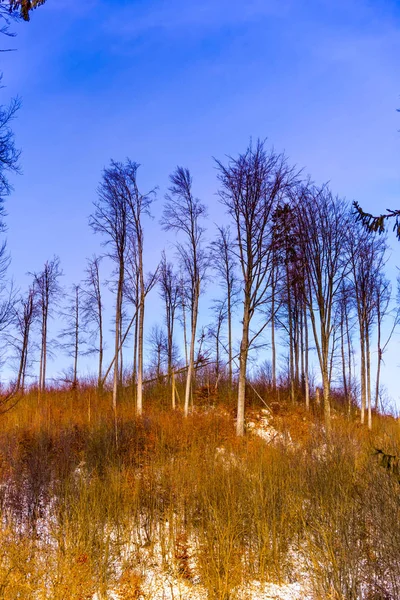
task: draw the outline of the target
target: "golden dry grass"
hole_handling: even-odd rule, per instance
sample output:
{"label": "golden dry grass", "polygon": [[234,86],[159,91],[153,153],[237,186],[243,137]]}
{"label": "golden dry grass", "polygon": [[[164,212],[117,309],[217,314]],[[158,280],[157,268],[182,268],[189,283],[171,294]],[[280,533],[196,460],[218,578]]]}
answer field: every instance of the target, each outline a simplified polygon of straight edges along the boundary
{"label": "golden dry grass", "polygon": [[0,598],[84,599],[118,589],[122,599],[136,599],[144,595],[143,556],[158,556],[166,570],[189,582],[198,574],[212,600],[233,600],[240,586],[248,579],[282,582],[295,577],[300,562],[308,571],[316,598],[355,599],[400,595],[400,522],[399,483],[394,473],[386,472],[374,455],[374,447],[400,454],[399,422],[390,417],[376,417],[373,433],[336,411],[329,445],[318,414],[309,413],[301,406],[279,405],[273,419],[274,427],[289,434],[290,443],[269,444],[253,435],[236,438],[231,406],[203,407],[185,419],[180,411],[172,412],[161,398],[147,401],[145,417],[137,420],[129,390],[119,404],[117,446],[109,393],[99,394],[88,385],[78,391],[52,390],[40,398],[34,391],[25,395],[13,410],[2,416],[0,439]]}

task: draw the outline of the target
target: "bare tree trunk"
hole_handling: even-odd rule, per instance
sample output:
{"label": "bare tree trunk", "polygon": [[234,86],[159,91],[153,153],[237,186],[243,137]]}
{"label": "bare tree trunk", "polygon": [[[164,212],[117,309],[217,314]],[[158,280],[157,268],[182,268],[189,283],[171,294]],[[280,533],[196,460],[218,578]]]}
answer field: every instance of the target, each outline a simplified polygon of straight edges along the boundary
{"label": "bare tree trunk", "polygon": [[301,335],[300,333],[301,329],[300,324],[299,313],[296,298],[295,303],[293,310],[293,317],[294,321],[293,325],[294,335],[293,345],[294,353],[294,375],[295,391],[298,391],[299,387],[300,377],[299,375],[300,371],[300,363],[299,365],[300,353],[299,349],[300,347],[300,339]]}
{"label": "bare tree trunk", "polygon": [[41,369],[41,373],[40,388],[41,392],[44,392],[46,387],[46,375],[47,353],[47,330],[48,312],[47,299],[46,304],[43,311],[42,336],[42,344]]}
{"label": "bare tree trunk", "polygon": [[349,385],[348,408],[348,414],[350,418],[351,413],[353,386],[352,379],[353,381],[352,368],[352,344],[349,327],[349,320],[347,308],[345,314],[346,334],[347,342],[348,358],[349,378],[348,376]]}
{"label": "bare tree trunk", "polygon": [[248,291],[247,298],[245,294],[243,315],[242,338],[240,347],[239,364],[238,400],[237,411],[236,432],[238,436],[243,436],[245,429],[244,417],[245,413],[245,397],[246,377],[249,342],[250,313],[249,309],[250,295]]}
{"label": "bare tree trunk", "polygon": [[290,397],[291,402],[294,403],[295,401],[295,385],[294,364],[294,360],[293,317],[292,307],[291,288],[291,280],[289,270],[289,264],[287,256],[288,252],[286,247],[286,258],[285,256],[286,264],[286,296],[288,315],[289,344],[289,375]]}
{"label": "bare tree trunk", "polygon": [[136,407],[137,405],[137,389],[138,353],[139,322],[139,306],[140,302],[139,289],[139,274],[137,274],[136,283],[135,306],[136,312],[134,332],[133,358],[132,390],[133,400],[136,401]]}
{"label": "bare tree trunk", "polygon": [[379,405],[379,398],[380,378],[382,357],[383,351],[382,353],[381,340],[381,330],[382,322],[381,324],[380,304],[378,300],[377,313],[377,352],[378,356],[377,361],[377,370],[375,392],[375,411],[378,411]]}
{"label": "bare tree trunk", "polygon": [[187,338],[187,334],[186,313],[186,306],[184,300],[183,293],[183,289],[182,292],[182,298],[181,307],[182,313],[183,335],[184,341],[185,359],[185,363],[187,367],[189,364],[188,353]]}
{"label": "bare tree trunk", "polygon": [[216,333],[216,354],[215,375],[215,383],[214,388],[217,393],[218,388],[218,384],[220,375],[220,342],[221,320],[218,319]]}
{"label": "bare tree trunk", "polygon": [[361,379],[361,424],[364,424],[365,420],[366,402],[366,363],[365,342],[365,338],[364,325],[360,322],[360,345],[361,355],[360,359]]}
{"label": "bare tree trunk", "polygon": [[27,360],[28,353],[26,351],[25,353],[22,374],[21,386],[22,390],[25,390],[25,380],[26,376]]}
{"label": "bare tree trunk", "polygon": [[231,394],[233,382],[233,364],[232,341],[232,292],[230,284],[228,282],[227,295],[227,307],[228,341],[228,372],[229,390],[229,394]]}
{"label": "bare tree trunk", "polygon": [[305,383],[304,360],[304,329],[303,320],[304,316],[303,305],[300,306],[298,322],[299,326],[300,350],[300,362],[301,384],[301,392],[303,399],[305,396]]}
{"label": "bare tree trunk", "polygon": [[305,401],[307,410],[309,410],[310,406],[309,381],[308,366],[308,354],[309,350],[308,329],[307,310],[304,304],[304,323],[305,345],[304,365],[305,383]]}
{"label": "bare tree trunk", "polygon": [[347,374],[346,363],[345,340],[345,316],[343,313],[341,316],[340,332],[341,336],[341,351],[342,373],[343,389],[346,402],[348,401],[348,396],[349,392],[348,389]]}
{"label": "bare tree trunk", "polygon": [[173,369],[171,373],[172,391],[172,409],[175,410],[176,408],[176,394],[175,377],[175,373]]}
{"label": "bare tree trunk", "polygon": [[[276,284],[276,267],[274,263],[272,267],[271,288],[271,341],[272,363],[272,384],[273,392],[276,393],[276,354],[275,331],[275,306]],[[273,263],[275,262],[273,258]]]}
{"label": "bare tree trunk", "polygon": [[[380,276],[376,284],[376,298],[375,302],[376,306],[377,334],[377,367],[374,404],[376,413],[379,408],[379,396],[380,384],[381,366],[383,358],[383,354],[400,320],[400,307],[398,307],[394,318],[392,330],[391,331],[382,347],[382,325],[383,319],[387,314],[391,297],[391,283],[382,276]],[[400,299],[400,278],[398,278],[398,299]]]}
{"label": "bare tree trunk", "polygon": [[372,430],[372,418],[371,395],[371,376],[370,353],[370,347],[369,330],[369,326],[367,323],[366,330],[366,337],[365,341],[366,345],[366,367],[367,389],[367,395],[368,417],[368,429]]}
{"label": "bare tree trunk", "polygon": [[102,385],[102,379],[103,361],[104,349],[103,328],[103,324],[102,307],[100,303],[99,310],[99,351],[98,374],[98,388],[100,392],[103,386]]}
{"label": "bare tree trunk", "polygon": [[326,369],[324,369],[322,374],[323,384],[324,409],[324,414],[325,426],[328,439],[330,438],[331,430],[331,418],[330,393],[330,388],[329,377],[328,373]]}
{"label": "bare tree trunk", "polygon": [[84,282],[86,286],[83,288],[84,298],[82,308],[83,324],[89,326],[95,324],[99,338],[98,339],[98,347],[94,346],[98,354],[98,364],[97,387],[98,391],[102,392],[103,380],[104,340],[103,325],[103,312],[102,297],[100,277],[100,266],[101,258],[93,256],[88,262],[86,270],[87,276]]}
{"label": "bare tree trunk", "polygon": [[120,343],[123,333],[123,311],[122,306],[123,302],[123,298],[122,297],[121,304],[121,312],[119,324],[119,370],[118,385],[120,389],[122,389],[123,383],[123,367],[124,363],[123,358],[123,344]]}
{"label": "bare tree trunk", "polygon": [[332,335],[332,339],[331,350],[329,360],[329,381],[331,382],[332,380],[334,361],[336,351],[337,337],[337,331],[338,330],[334,329]]}
{"label": "bare tree trunk", "polygon": [[138,322],[138,362],[137,385],[137,415],[141,417],[143,410],[143,351],[144,317],[144,311],[145,307],[144,296],[144,288],[143,273],[141,273],[141,292],[139,309]]}
{"label": "bare tree trunk", "polygon": [[123,261],[120,261],[116,304],[115,327],[114,365],[113,382],[113,389],[112,404],[116,423],[117,415],[117,406],[119,382],[119,365],[120,343],[120,325],[122,313],[122,294],[124,278],[124,265]]}
{"label": "bare tree trunk", "polygon": [[322,323],[320,325],[320,336],[318,336],[317,330],[317,326],[313,309],[312,303],[310,300],[310,313],[315,342],[320,365],[323,388],[324,410],[325,427],[328,440],[330,438],[331,426],[330,388],[329,371],[329,334],[326,333]]}
{"label": "bare tree trunk", "polygon": [[28,356],[30,332],[32,324],[36,315],[35,292],[33,288],[30,288],[26,300],[22,300],[20,310],[17,314],[17,320],[22,338],[21,350],[19,366],[16,385],[17,390],[21,389],[24,390],[25,386],[25,376]]}
{"label": "bare tree trunk", "polygon": [[134,336],[133,357],[133,365],[132,384],[132,388],[133,398],[136,402],[137,394],[137,369],[138,347],[138,334],[139,328],[138,319],[138,315],[137,313],[135,320]]}
{"label": "bare tree trunk", "polygon": [[197,280],[194,292],[192,312],[191,325],[191,338],[190,347],[189,362],[186,383],[185,395],[184,414],[187,418],[189,411],[189,406],[191,390],[191,386],[193,374],[194,366],[194,354],[195,350],[196,334],[198,314],[198,306],[200,290],[200,282],[201,281]]}
{"label": "bare tree trunk", "polygon": [[75,320],[74,343],[74,355],[73,378],[73,389],[77,388],[77,375],[78,365],[79,343],[79,326],[80,324],[79,319],[80,315],[79,298],[79,288],[80,287],[76,286],[75,291]]}
{"label": "bare tree trunk", "polygon": [[28,347],[28,337],[29,333],[25,330],[24,334],[22,346],[18,373],[17,377],[16,388],[17,390],[24,389],[24,376],[26,364]]}

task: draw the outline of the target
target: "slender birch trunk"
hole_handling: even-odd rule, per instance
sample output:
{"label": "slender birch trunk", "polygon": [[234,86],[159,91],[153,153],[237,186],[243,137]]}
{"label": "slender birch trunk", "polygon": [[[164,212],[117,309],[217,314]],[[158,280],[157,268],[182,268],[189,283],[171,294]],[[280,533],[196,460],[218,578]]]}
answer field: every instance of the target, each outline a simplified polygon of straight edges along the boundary
{"label": "slender birch trunk", "polygon": [[305,397],[306,409],[309,410],[310,406],[309,380],[308,369],[308,364],[309,342],[307,313],[307,309],[304,304],[304,325],[305,347],[304,363],[305,383]]}
{"label": "slender birch trunk", "polygon": [[365,338],[364,323],[360,322],[360,356],[361,386],[361,424],[365,424],[366,400],[366,361],[365,342]]}
{"label": "slender birch trunk", "polygon": [[79,294],[79,290],[78,285],[75,289],[75,316],[74,339],[74,354],[73,377],[73,388],[75,389],[77,386],[78,360],[79,350],[79,335],[80,317]]}
{"label": "slender birch trunk", "polygon": [[372,417],[371,394],[371,375],[370,352],[370,345],[369,326],[370,325],[366,324],[366,335],[365,339],[366,349],[366,368],[367,390],[367,398],[368,420],[368,429],[372,430]]}
{"label": "slender birch trunk", "polygon": [[238,436],[244,436],[245,426],[244,418],[245,414],[245,395],[246,381],[247,365],[249,342],[250,312],[249,307],[250,302],[249,298],[250,294],[246,293],[248,297],[244,299],[243,321],[242,332],[242,338],[240,347],[239,364],[238,400],[237,411],[236,432]]}
{"label": "slender birch trunk", "polygon": [[194,356],[195,350],[196,334],[198,314],[198,308],[200,288],[200,282],[201,281],[197,280],[194,292],[192,313],[191,326],[191,338],[190,345],[189,362],[187,374],[185,393],[184,415],[187,417],[189,412],[189,408],[191,389],[194,367]]}
{"label": "slender birch trunk", "polygon": [[143,272],[143,265],[141,265],[140,272],[140,299],[138,319],[138,362],[137,385],[137,415],[141,417],[143,410],[143,352],[144,330],[145,294]]}
{"label": "slender birch trunk", "polygon": [[275,306],[276,284],[276,271],[275,260],[273,259],[272,273],[271,284],[271,342],[272,364],[272,384],[273,392],[276,393],[276,353],[275,330]]}
{"label": "slender birch trunk", "polygon": [[112,404],[115,418],[115,422],[117,418],[117,406],[119,382],[119,366],[120,344],[120,326],[122,311],[122,294],[124,278],[124,265],[121,260],[119,267],[119,273],[116,304],[115,323],[115,334],[114,357],[113,387]]}

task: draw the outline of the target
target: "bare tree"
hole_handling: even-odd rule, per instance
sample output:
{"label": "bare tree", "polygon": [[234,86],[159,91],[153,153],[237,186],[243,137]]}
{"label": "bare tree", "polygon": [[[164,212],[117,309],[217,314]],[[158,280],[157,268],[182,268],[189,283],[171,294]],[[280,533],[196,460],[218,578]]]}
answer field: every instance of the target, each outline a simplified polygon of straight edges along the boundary
{"label": "bare tree", "polygon": [[82,347],[86,344],[86,340],[84,336],[83,317],[83,311],[82,290],[80,286],[75,284],[72,287],[72,293],[67,299],[67,303],[60,315],[65,320],[66,324],[58,336],[62,339],[61,347],[73,360],[71,384],[72,389],[76,389],[78,385],[78,361],[79,357],[82,353]]}
{"label": "bare tree", "polygon": [[328,437],[330,433],[331,417],[330,392],[330,376],[334,330],[340,324],[334,321],[335,313],[340,296],[342,282],[346,274],[347,257],[344,251],[348,224],[348,213],[346,204],[338,198],[334,198],[327,185],[320,188],[310,185],[299,188],[296,204],[296,211],[298,227],[298,235],[301,245],[306,278],[304,289],[304,297],[308,310],[320,367],[323,386],[325,425]]}
{"label": "bare tree", "polygon": [[[2,230],[4,226],[2,220],[5,215],[3,202],[5,197],[10,194],[11,188],[8,178],[8,173],[20,173],[18,162],[20,155],[20,151],[15,147],[14,135],[10,127],[10,125],[20,107],[20,99],[13,99],[8,106],[0,106],[0,217],[1,221],[0,226]],[[1,83],[1,75],[0,80]]]}
{"label": "bare tree", "polygon": [[149,335],[148,340],[151,349],[152,357],[152,364],[155,369],[155,375],[159,383],[162,382],[163,368],[168,362],[168,338],[165,329],[156,324],[152,328]]}
{"label": "bare tree", "polygon": [[162,220],[162,224],[165,230],[171,230],[183,234],[185,239],[184,243],[178,242],[176,246],[181,265],[182,272],[186,280],[187,292],[189,300],[190,320],[190,344],[189,359],[186,382],[184,412],[186,417],[188,414],[192,380],[194,369],[196,332],[198,317],[198,310],[201,284],[205,277],[208,259],[203,245],[204,241],[204,228],[201,224],[201,219],[206,216],[206,207],[192,194],[192,178],[188,169],[178,167],[170,177],[171,184],[164,208]]}
{"label": "bare tree", "polygon": [[296,179],[293,169],[289,168],[285,156],[271,151],[268,155],[262,142],[258,141],[255,148],[251,143],[245,152],[236,159],[230,158],[227,167],[217,160],[221,188],[219,192],[220,200],[225,206],[233,220],[236,232],[234,251],[241,269],[243,292],[242,336],[240,349],[237,421],[237,435],[244,435],[245,387],[249,349],[252,342],[265,327],[266,322],[250,340],[250,325],[255,313],[265,302],[271,283],[272,246],[271,242],[272,234],[271,217],[276,206],[289,191]]}
{"label": "bare tree", "polygon": [[145,298],[157,281],[157,276],[158,266],[154,273],[150,274],[145,279],[144,268],[144,235],[142,223],[142,219],[143,215],[150,216],[150,207],[155,197],[155,190],[150,191],[149,193],[143,194],[139,191],[137,184],[137,172],[139,165],[127,159],[124,169],[125,192],[129,208],[130,227],[129,231],[131,242],[131,246],[135,246],[135,253],[138,283],[138,311],[137,318],[138,336],[137,340],[138,358],[137,383],[137,395],[136,402],[137,414],[140,416],[143,410],[143,364],[144,342],[144,328]]}
{"label": "bare tree", "polygon": [[95,351],[98,355],[98,389],[102,390],[102,376],[103,368],[104,346],[103,315],[103,306],[101,285],[100,272],[100,266],[101,258],[94,256],[88,260],[86,270],[86,276],[82,290],[83,295],[82,314],[82,320],[85,327],[90,329],[93,325],[95,329],[89,334],[89,343],[93,343],[93,337],[97,340],[95,347]]}
{"label": "bare tree", "polygon": [[34,281],[34,287],[38,305],[38,309],[40,316],[41,344],[39,374],[39,391],[43,392],[46,388],[46,375],[48,352],[48,324],[54,308],[57,304],[61,291],[61,287],[59,283],[59,279],[62,275],[59,258],[56,256],[51,260],[46,262],[42,271],[38,273],[33,273]]}
{"label": "bare tree", "polygon": [[[400,323],[400,306],[397,306],[394,310],[390,310],[391,295],[392,289],[391,284],[382,273],[377,276],[375,296],[376,308],[377,336],[377,368],[375,388],[375,400],[374,405],[375,411],[378,411],[380,392],[380,384],[381,366],[383,362],[383,356],[386,350],[394,332]],[[383,321],[390,313],[392,317],[392,326],[384,341],[382,339],[382,327]],[[398,287],[400,291],[400,278],[398,277],[397,281]]]}
{"label": "bare tree", "polygon": [[184,347],[185,363],[187,369],[189,364],[189,359],[187,337],[187,314],[188,296],[187,287],[182,272],[179,272],[179,308],[180,310],[178,318],[183,330],[183,343]]}
{"label": "bare tree", "polygon": [[[276,270],[281,276],[282,282],[278,290],[281,300],[280,304],[281,310],[280,323],[287,332],[289,343],[289,380],[291,401],[295,402],[295,392],[299,385],[298,358],[299,354],[298,331],[300,322],[299,313],[299,306],[301,302],[301,293],[303,286],[299,286],[299,278],[298,269],[299,255],[295,225],[295,212],[287,201],[277,207],[273,215],[274,226],[273,235],[274,260],[272,267],[274,276]],[[275,284],[275,275],[271,283]],[[276,293],[273,297],[274,303]]]}
{"label": "bare tree", "polygon": [[[214,301],[212,308],[214,315],[214,322],[208,329],[208,335],[215,340],[215,366],[214,370],[215,376],[215,391],[217,391],[220,378],[222,373],[221,370],[221,350],[225,350],[224,345],[222,342],[222,330],[224,322],[227,320],[228,316],[227,298]],[[229,326],[228,328],[228,374],[230,386],[230,390],[231,392],[232,376],[232,369],[231,364],[232,358],[232,352],[229,346],[229,342],[231,342],[231,337],[229,337]]]}
{"label": "bare tree", "polygon": [[271,277],[271,294],[270,317],[271,341],[271,378],[272,388],[274,392],[276,391],[277,375],[276,346],[276,330],[277,314],[280,304],[278,296],[279,266],[275,249],[274,232],[272,243],[273,249],[271,270],[272,268]]}
{"label": "bare tree", "polygon": [[376,316],[376,300],[377,284],[384,261],[385,254],[387,247],[385,238],[380,238],[365,231],[362,227],[355,225],[348,237],[348,244],[351,269],[351,281],[359,328],[360,350],[361,392],[361,423],[365,422],[365,412],[368,412],[368,427],[372,428],[371,370],[370,363],[370,345],[371,329]]}
{"label": "bare tree", "polygon": [[174,272],[172,263],[168,262],[164,251],[163,250],[160,266],[159,275],[160,295],[164,303],[165,309],[165,320],[167,331],[167,358],[168,380],[170,384],[173,366],[174,334],[176,314],[179,302],[179,282],[178,275]]}
{"label": "bare tree", "polygon": [[139,285],[138,330],[138,368],[137,391],[137,411],[140,416],[142,409],[143,348],[144,300],[150,285],[145,282],[143,266],[143,232],[141,220],[143,214],[148,214],[150,205],[154,196],[154,192],[144,195],[139,192],[136,179],[139,165],[128,158],[125,163],[111,161],[111,166],[103,171],[103,178],[98,188],[98,200],[94,203],[95,211],[90,220],[90,224],[93,230],[107,236],[104,244],[111,247],[109,255],[116,264],[117,274],[117,291],[115,321],[115,331],[113,391],[113,408],[116,415],[120,365],[119,354],[126,336],[122,336],[122,311],[126,269],[127,254],[134,246],[136,253]]}
{"label": "bare tree", "polygon": [[[211,248],[212,262],[213,266],[220,278],[220,281],[225,293],[226,299],[226,315],[228,334],[228,371],[229,389],[232,390],[233,376],[233,351],[232,328],[232,320],[234,308],[238,304],[240,289],[239,291],[236,263],[232,250],[234,241],[229,227],[218,227],[218,232],[217,239],[211,243]],[[218,311],[217,324],[222,325],[220,311]]]}
{"label": "bare tree", "polygon": [[117,274],[117,293],[115,311],[114,359],[113,392],[113,410],[116,418],[119,377],[119,362],[118,358],[120,341],[120,323],[122,316],[123,288],[124,283],[126,254],[129,234],[128,230],[129,224],[129,208],[127,199],[123,165],[112,160],[109,168],[103,169],[103,176],[97,190],[98,198],[94,203],[95,210],[91,216],[89,222],[94,232],[103,234],[106,238],[103,244],[110,248],[108,255],[116,264]]}
{"label": "bare tree", "polygon": [[340,320],[340,337],[341,359],[342,380],[344,396],[347,402],[349,417],[350,415],[353,396],[352,366],[353,344],[352,345],[353,314],[354,306],[352,285],[346,280],[342,280],[339,300]]}
{"label": "bare tree", "polygon": [[21,296],[14,305],[14,318],[13,320],[15,331],[11,334],[7,338],[10,345],[14,347],[16,352],[16,358],[18,361],[18,372],[15,387],[15,391],[24,390],[27,366],[30,347],[31,335],[32,326],[37,316],[37,308],[35,298],[35,292],[32,285],[28,290],[26,296]]}

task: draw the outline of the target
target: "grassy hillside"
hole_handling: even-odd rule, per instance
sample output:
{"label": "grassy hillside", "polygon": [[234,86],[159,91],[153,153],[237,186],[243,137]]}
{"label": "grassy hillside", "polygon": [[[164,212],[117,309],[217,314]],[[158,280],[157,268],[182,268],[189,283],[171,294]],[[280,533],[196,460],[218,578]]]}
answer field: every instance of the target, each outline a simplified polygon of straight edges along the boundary
{"label": "grassy hillside", "polygon": [[332,421],[332,437],[328,444],[318,409],[307,412],[302,406],[274,400],[270,414],[256,397],[248,410],[248,433],[240,440],[235,435],[232,405],[221,400],[209,406],[207,398],[187,419],[168,407],[167,390],[154,390],[154,401],[147,399],[145,416],[138,421],[128,392],[120,404],[116,439],[108,392],[100,396],[89,385],[76,391],[54,390],[39,397],[35,391],[26,394],[14,409],[1,416],[0,439],[0,598],[84,600],[91,598],[205,598],[224,600],[239,598],[268,598],[262,587],[269,582],[280,586],[297,585],[297,598],[378,600],[400,597],[400,489],[397,459],[400,454],[399,423],[392,417],[375,416],[372,433],[342,413],[338,405]]}

